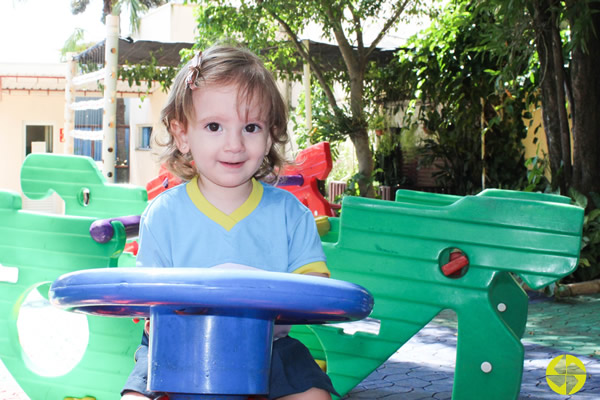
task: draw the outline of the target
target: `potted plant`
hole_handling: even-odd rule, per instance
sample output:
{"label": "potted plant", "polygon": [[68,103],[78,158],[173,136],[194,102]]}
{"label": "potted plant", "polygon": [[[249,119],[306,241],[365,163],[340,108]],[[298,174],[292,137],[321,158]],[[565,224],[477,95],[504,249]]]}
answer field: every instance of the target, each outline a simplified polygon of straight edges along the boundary
{"label": "potted plant", "polygon": [[388,128],[388,124],[386,116],[383,114],[376,114],[370,119],[369,124],[369,128],[375,132],[377,136],[380,136],[384,134],[384,133]]}

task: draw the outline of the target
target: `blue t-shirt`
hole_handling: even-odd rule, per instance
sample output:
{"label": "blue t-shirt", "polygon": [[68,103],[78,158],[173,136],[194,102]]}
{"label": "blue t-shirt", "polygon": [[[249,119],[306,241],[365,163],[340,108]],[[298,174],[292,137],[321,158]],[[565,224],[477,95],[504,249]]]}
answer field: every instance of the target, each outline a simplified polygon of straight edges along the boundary
{"label": "blue t-shirt", "polygon": [[228,216],[215,207],[202,195],[195,179],[162,193],[151,202],[142,215],[140,223],[140,245],[136,265],[147,267],[199,267],[208,268],[227,263],[238,264],[269,271],[302,273],[319,272],[329,275],[325,262],[325,257],[312,213],[289,192],[253,180],[252,192],[244,204]]}

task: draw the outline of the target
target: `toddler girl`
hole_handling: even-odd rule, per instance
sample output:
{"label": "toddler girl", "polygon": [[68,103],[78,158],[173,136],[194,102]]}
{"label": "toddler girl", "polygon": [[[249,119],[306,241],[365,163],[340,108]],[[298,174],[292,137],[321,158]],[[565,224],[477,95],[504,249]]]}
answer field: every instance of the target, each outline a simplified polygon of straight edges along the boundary
{"label": "toddler girl", "polygon": [[[140,226],[140,244],[136,265],[146,267],[215,267],[222,266],[330,276],[312,213],[291,194],[260,181],[274,181],[284,162],[281,152],[288,139],[286,108],[275,81],[257,56],[245,49],[225,46],[215,46],[197,55],[176,76],[161,118],[169,134],[163,159],[171,172],[188,182],[163,192],[152,201],[142,215]],[[300,400],[329,400],[335,391],[328,376],[321,370],[303,344],[287,335],[287,330],[276,329],[271,366],[269,399]],[[146,387],[148,366],[148,338],[146,333],[136,354],[136,365],[122,391],[122,399],[157,398],[162,394],[148,392]]]}

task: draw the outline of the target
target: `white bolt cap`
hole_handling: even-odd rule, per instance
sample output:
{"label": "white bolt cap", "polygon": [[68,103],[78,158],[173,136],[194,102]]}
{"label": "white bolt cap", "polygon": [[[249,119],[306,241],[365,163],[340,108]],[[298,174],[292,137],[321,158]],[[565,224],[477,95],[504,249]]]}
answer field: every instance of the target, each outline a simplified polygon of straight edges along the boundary
{"label": "white bolt cap", "polygon": [[481,370],[485,373],[490,373],[492,370],[492,364],[489,362],[486,361],[481,364]]}

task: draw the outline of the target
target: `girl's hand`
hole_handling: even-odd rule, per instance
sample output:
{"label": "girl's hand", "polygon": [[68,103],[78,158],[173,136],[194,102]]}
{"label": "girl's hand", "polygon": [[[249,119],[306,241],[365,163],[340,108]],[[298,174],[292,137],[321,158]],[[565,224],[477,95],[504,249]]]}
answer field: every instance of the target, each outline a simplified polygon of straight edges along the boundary
{"label": "girl's hand", "polygon": [[209,268],[214,269],[219,269],[238,270],[251,270],[264,271],[264,270],[257,268],[245,265],[232,263],[225,263],[223,264],[219,264]]}
{"label": "girl's hand", "polygon": [[323,277],[328,278],[330,277],[326,274],[318,272],[309,272],[304,275],[309,275]]}

